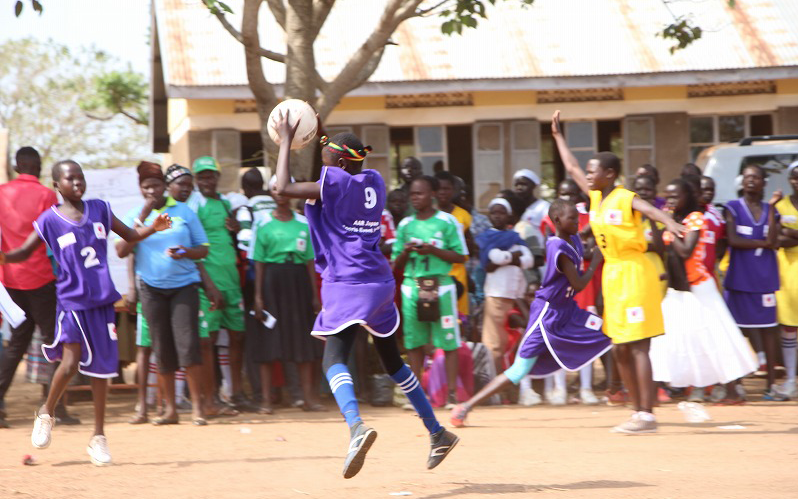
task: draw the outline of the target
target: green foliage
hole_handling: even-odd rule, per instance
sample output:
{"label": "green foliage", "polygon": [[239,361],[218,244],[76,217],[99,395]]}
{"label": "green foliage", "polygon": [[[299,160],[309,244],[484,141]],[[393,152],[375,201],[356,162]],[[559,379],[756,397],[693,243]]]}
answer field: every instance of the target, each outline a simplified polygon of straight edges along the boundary
{"label": "green foliage", "polygon": [[94,76],[92,82],[94,92],[79,101],[80,108],[95,117],[102,119],[118,114],[125,116],[138,124],[144,125],[148,124],[147,101],[148,84],[143,75],[135,72],[129,68],[123,71],[114,70]]}
{"label": "green foliage", "polygon": [[[690,15],[674,17],[673,22],[665,27],[658,35],[667,40],[672,40],[676,42],[669,50],[671,54],[683,49],[702,37],[704,30],[694,22]],[[736,5],[736,0],[726,0],[727,7],[734,9]],[[666,7],[670,0],[662,0]]]}
{"label": "green foliage", "polygon": [[233,14],[233,10],[226,4],[218,0],[203,0],[203,1],[212,14],[216,15],[221,14]]}
{"label": "green foliage", "polygon": [[[137,108],[134,104],[146,104],[146,86],[142,87],[144,79],[140,74],[134,77],[118,67],[118,63],[105,53],[90,49],[73,51],[52,41],[42,42],[32,39],[5,41],[0,46],[0,89],[0,127],[9,129],[10,151],[28,145],[38,148],[46,167],[59,159],[74,158],[89,167],[101,168],[127,165],[153,156],[149,149],[147,126],[133,124],[130,119],[108,110],[108,115],[98,120],[88,116],[84,108],[95,99],[101,105],[124,103],[126,112],[133,114]],[[138,86],[129,83],[138,82]]]}
{"label": "green foliage", "polygon": [[[478,18],[486,19],[486,3],[493,5],[497,4],[497,0],[455,0],[450,4],[446,3],[444,8],[439,13],[440,17],[448,19],[442,23],[441,30],[445,35],[462,34],[463,28],[476,28],[478,25]],[[531,6],[535,0],[513,0],[518,2],[525,7]]]}

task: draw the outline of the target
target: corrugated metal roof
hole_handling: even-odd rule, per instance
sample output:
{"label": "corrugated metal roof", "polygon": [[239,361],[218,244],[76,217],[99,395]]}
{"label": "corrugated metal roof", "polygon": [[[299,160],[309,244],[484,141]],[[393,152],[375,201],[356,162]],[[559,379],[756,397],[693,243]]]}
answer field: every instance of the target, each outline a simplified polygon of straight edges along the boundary
{"label": "corrugated metal roof", "polygon": [[[432,80],[461,80],[640,74],[786,66],[798,66],[798,0],[737,0],[735,9],[727,9],[725,1],[697,2],[673,2],[668,5],[677,15],[691,10],[705,30],[703,38],[672,56],[668,49],[673,43],[655,35],[673,18],[662,0],[537,0],[530,9],[508,0],[488,9],[488,20],[480,20],[478,28],[450,38],[440,32],[440,17],[416,18],[404,22],[392,37],[399,45],[387,47],[380,65],[369,81],[374,82],[406,82]],[[167,85],[183,87],[247,85],[243,47],[229,35],[199,0],[154,0]],[[386,0],[338,0],[314,45],[318,69],[322,76],[331,80],[368,35],[381,14]],[[263,47],[280,52],[286,51],[284,35],[265,3],[261,9],[260,33]],[[269,82],[284,82],[284,65],[264,60],[264,71]],[[241,1],[229,0],[234,12],[242,12]],[[231,15],[230,22],[240,27],[240,15]]]}

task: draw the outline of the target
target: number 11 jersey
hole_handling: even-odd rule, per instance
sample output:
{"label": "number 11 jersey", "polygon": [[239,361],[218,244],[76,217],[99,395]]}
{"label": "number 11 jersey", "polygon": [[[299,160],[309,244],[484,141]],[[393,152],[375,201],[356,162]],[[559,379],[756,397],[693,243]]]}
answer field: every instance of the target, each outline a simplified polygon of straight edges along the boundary
{"label": "number 11 jersey", "polygon": [[323,166],[319,182],[321,189],[320,200],[308,200],[305,206],[305,215],[308,220],[315,256],[316,268],[324,281],[366,283],[387,282],[393,280],[390,266],[380,250],[379,245],[381,237],[380,224],[382,212],[385,205],[386,195],[384,182],[378,171],[367,169],[353,176],[338,167]]}
{"label": "number 11 jersey", "polygon": [[83,201],[84,205],[83,217],[77,222],[68,219],[60,213],[55,205],[40,215],[33,225],[39,236],[49,247],[59,267],[56,284],[56,297],[61,310],[77,311],[91,309],[114,303],[122,297],[116,290],[109,272],[107,255],[108,245],[107,239],[112,223],[112,212],[109,204],[103,200],[92,199]]}

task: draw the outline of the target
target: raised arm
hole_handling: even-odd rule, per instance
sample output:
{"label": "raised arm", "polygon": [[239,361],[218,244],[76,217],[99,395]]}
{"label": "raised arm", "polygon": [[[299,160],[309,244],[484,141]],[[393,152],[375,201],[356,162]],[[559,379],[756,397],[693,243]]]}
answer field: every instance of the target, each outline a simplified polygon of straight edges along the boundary
{"label": "raised arm", "polygon": [[632,199],[632,209],[638,211],[651,220],[662,223],[668,231],[679,237],[683,237],[685,231],[685,227],[674,220],[671,216],[647,202],[637,196]]}
{"label": "raised arm", "polygon": [[25,241],[22,246],[6,253],[0,252],[0,265],[8,263],[18,263],[23,261],[30,257],[33,252],[42,242],[37,232],[33,231]]}
{"label": "raised arm", "polygon": [[552,117],[552,134],[567,172],[573,179],[584,193],[589,193],[589,185],[585,174],[575,157],[568,147],[562,132],[560,120],[560,111],[556,110]]}
{"label": "raised arm", "polygon": [[321,191],[321,186],[314,182],[291,182],[290,161],[291,144],[300,121],[299,118],[293,127],[289,125],[289,116],[290,112],[286,111],[285,117],[280,113],[274,124],[276,130],[281,140],[276,169],[277,180],[275,190],[278,195],[294,198],[309,199],[319,199]]}

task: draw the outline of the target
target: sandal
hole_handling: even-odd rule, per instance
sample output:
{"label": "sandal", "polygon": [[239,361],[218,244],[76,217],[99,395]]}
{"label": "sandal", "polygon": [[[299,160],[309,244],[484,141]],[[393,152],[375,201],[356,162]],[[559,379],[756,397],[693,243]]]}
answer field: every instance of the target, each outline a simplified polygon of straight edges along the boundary
{"label": "sandal", "polygon": [[302,410],[306,412],[327,412],[328,410],[322,403],[310,404],[306,403],[302,405]]}
{"label": "sandal", "polygon": [[257,414],[266,415],[273,415],[274,413],[274,409],[273,411],[272,407],[266,406],[260,406],[257,411]]}
{"label": "sandal", "polygon": [[158,417],[151,420],[151,423],[156,426],[173,425],[179,424],[179,420],[176,418],[172,419],[168,419],[164,417]]}
{"label": "sandal", "polygon": [[222,405],[219,409],[214,412],[206,411],[206,418],[223,417],[233,417],[237,416],[241,413],[234,408],[227,405]]}
{"label": "sandal", "polygon": [[135,415],[129,418],[128,423],[132,425],[147,424],[145,423],[149,422],[149,418],[146,415],[140,414],[135,414]]}
{"label": "sandal", "polygon": [[207,426],[208,424],[205,418],[201,417],[196,417],[192,418],[192,424],[196,426]]}

